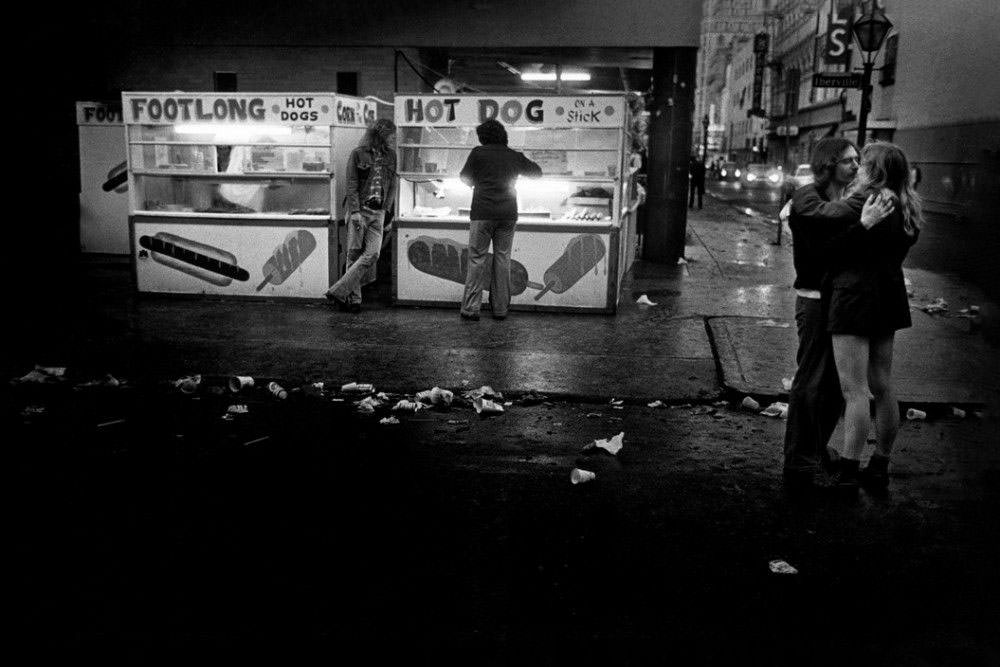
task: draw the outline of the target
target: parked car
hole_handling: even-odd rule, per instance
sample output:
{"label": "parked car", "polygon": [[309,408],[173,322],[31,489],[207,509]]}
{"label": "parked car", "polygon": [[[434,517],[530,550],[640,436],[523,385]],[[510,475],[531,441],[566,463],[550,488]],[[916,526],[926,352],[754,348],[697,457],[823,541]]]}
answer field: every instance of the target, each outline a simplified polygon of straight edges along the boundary
{"label": "parked car", "polygon": [[721,165],[719,172],[719,180],[722,182],[737,182],[742,174],[742,170],[740,170],[735,162],[726,162]]}
{"label": "parked car", "polygon": [[772,164],[756,163],[747,165],[740,179],[740,183],[743,187],[752,188],[759,188],[780,189],[784,181],[784,174],[780,167]]}
{"label": "parked car", "polygon": [[813,182],[814,180],[814,175],[810,165],[808,164],[799,164],[796,168],[791,176],[787,177],[786,180],[793,190]]}

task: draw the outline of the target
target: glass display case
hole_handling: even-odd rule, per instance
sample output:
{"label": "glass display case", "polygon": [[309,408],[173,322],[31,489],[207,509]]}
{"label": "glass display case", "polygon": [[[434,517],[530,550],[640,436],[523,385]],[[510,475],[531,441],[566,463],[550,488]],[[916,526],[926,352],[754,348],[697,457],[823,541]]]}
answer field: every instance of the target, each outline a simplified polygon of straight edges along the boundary
{"label": "glass display case", "polygon": [[373,101],[319,93],[256,94],[238,93],[195,94],[177,93],[125,93],[122,100],[128,163],[131,243],[139,291],[320,298],[337,275],[339,247],[334,225],[344,184],[343,169],[349,154],[377,115]]}
{"label": "glass display case", "polygon": [[536,97],[438,96],[397,96],[395,103],[399,178],[395,295],[398,303],[458,303],[464,283],[472,190],[458,178],[471,150],[480,144],[474,128],[487,118],[496,118],[506,127],[509,147],[522,152],[542,168],[542,178],[517,180],[518,220],[512,257],[512,308],[528,308],[614,311],[619,277],[627,262],[619,241],[633,217],[623,202],[624,140],[628,109],[622,96]]}

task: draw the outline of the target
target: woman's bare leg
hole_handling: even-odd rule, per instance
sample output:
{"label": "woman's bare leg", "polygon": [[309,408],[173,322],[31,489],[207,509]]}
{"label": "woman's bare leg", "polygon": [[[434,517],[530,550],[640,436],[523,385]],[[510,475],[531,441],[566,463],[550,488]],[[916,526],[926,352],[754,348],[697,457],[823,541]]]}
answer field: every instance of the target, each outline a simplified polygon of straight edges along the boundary
{"label": "woman's bare leg", "polygon": [[889,457],[899,428],[899,409],[891,378],[894,335],[891,333],[885,336],[869,339],[869,359],[868,382],[875,399],[877,445],[876,452],[883,457]]}
{"label": "woman's bare leg", "polygon": [[853,335],[833,334],[832,339],[834,355],[845,405],[844,421],[845,425],[845,437],[842,457],[855,462],[859,460],[865,446],[871,423],[869,408],[868,375],[869,359],[869,342],[867,338]]}

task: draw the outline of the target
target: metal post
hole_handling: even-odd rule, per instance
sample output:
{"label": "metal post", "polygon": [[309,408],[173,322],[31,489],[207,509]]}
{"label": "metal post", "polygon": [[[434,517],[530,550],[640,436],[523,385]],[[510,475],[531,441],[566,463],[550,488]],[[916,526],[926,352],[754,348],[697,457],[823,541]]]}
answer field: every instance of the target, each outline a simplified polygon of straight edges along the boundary
{"label": "metal post", "polygon": [[702,161],[703,163],[707,161],[708,130],[710,121],[708,114],[705,114],[702,121],[703,131],[703,140]]}
{"label": "metal post", "polygon": [[861,100],[859,112],[857,146],[860,150],[865,144],[866,140],[868,116],[871,105],[871,101],[872,87],[871,82],[874,62],[864,62],[861,86]]}

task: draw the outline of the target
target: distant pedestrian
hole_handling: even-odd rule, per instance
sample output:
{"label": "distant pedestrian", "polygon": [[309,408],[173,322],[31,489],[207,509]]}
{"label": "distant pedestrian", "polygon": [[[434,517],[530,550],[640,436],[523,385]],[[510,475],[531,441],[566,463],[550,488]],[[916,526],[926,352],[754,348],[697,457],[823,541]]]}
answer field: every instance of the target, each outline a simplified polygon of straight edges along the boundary
{"label": "distant pedestrian", "polygon": [[792,195],[789,226],[793,236],[793,259],[796,275],[794,286],[796,293],[795,315],[798,337],[797,368],[790,392],[784,444],[784,473],[786,481],[793,485],[817,488],[832,488],[839,483],[838,477],[827,472],[827,444],[840,418],[844,404],[821,296],[823,279],[828,269],[829,246],[836,241],[878,222],[885,214],[873,203],[867,204],[860,213],[842,199],[858,170],[858,154],[854,144],[844,138],[830,137],[817,143],[810,161],[815,181],[798,189]]}
{"label": "distant pedestrian", "polygon": [[374,281],[377,262],[381,251],[386,211],[394,202],[396,189],[395,124],[389,119],[378,119],[366,132],[358,146],[351,152],[346,169],[347,263],[345,273],[326,293],[326,297],[336,303],[340,310],[357,313],[361,311],[361,287]]}
{"label": "distant pedestrian", "polygon": [[[461,181],[473,188],[468,251],[468,267],[460,313],[465,320],[478,320],[483,289],[489,289],[493,318],[502,320],[507,316],[510,300],[510,257],[518,214],[516,184],[518,176],[536,178],[542,175],[542,169],[522,153],[508,148],[506,130],[498,120],[490,119],[477,126],[476,131],[481,145],[473,148],[460,174]],[[491,243],[493,248],[491,277],[488,285],[483,282],[487,256]]]}
{"label": "distant pedestrian", "polygon": [[705,189],[705,177],[706,171],[704,163],[695,156],[691,158],[689,170],[690,180],[689,208],[693,208],[697,195],[698,210],[702,209]]}
{"label": "distant pedestrian", "polygon": [[[852,238],[844,238],[832,247],[831,267],[824,284],[824,302],[829,303],[827,316],[836,365],[846,406],[844,447],[839,464],[842,479],[854,477],[870,490],[887,487],[889,459],[899,426],[899,410],[891,375],[895,331],[912,326],[909,305],[901,264],[918,237],[922,221],[921,200],[913,189],[911,172],[905,155],[899,147],[887,142],[872,142],[865,146],[857,179],[849,202],[857,209],[866,198],[882,197],[891,204],[889,217],[875,228]],[[870,429],[869,390],[874,397],[876,448],[865,469],[859,471],[860,459]]]}

